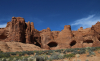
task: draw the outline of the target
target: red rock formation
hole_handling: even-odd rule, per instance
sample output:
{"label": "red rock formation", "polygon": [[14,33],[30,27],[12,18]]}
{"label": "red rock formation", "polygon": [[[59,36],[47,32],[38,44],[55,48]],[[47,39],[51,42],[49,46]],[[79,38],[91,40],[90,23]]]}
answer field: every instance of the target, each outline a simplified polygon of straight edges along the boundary
{"label": "red rock formation", "polygon": [[100,22],[98,22],[90,28],[83,29],[83,27],[79,27],[81,28],[76,31],[71,31],[71,26],[69,25],[65,25],[63,30],[61,32],[59,31],[51,31],[49,27],[46,29],[41,30],[43,31],[39,31],[34,28],[34,24],[32,21],[31,24],[28,20],[28,22],[25,22],[24,18],[18,17],[12,17],[12,21],[7,23],[7,26],[4,28],[0,28],[0,41],[10,42],[14,41],[16,42],[20,42],[24,43],[33,44],[42,48],[47,49],[54,49],[69,48],[76,48],[89,47],[93,47],[100,46],[99,44],[100,42],[100,31],[99,33],[100,27]]}

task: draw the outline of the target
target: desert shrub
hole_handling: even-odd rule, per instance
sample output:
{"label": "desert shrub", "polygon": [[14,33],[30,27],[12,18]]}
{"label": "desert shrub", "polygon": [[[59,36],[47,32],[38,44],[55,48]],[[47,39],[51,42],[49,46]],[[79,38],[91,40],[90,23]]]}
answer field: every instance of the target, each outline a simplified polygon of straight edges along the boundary
{"label": "desert shrub", "polygon": [[19,55],[19,56],[23,56],[21,52]]}
{"label": "desert shrub", "polygon": [[93,47],[89,49],[92,51],[95,51],[96,49],[97,48]]}
{"label": "desert shrub", "polygon": [[64,57],[67,58],[75,57],[75,54],[65,54]]}
{"label": "desert shrub", "polygon": [[58,57],[60,59],[64,59],[64,54],[59,54]]}
{"label": "desert shrub", "polygon": [[80,51],[86,51],[86,48],[79,48]]}
{"label": "desert shrub", "polygon": [[78,60],[76,61],[80,61],[82,60]]}
{"label": "desert shrub", "polygon": [[29,55],[34,54],[34,51],[24,51],[23,50],[22,55],[28,54]]}
{"label": "desert shrub", "polygon": [[83,48],[75,48],[72,53],[75,54],[84,54],[85,53],[85,49]]}
{"label": "desert shrub", "polygon": [[52,59],[49,59],[49,61],[52,61]]}
{"label": "desert shrub", "polygon": [[47,50],[41,52],[46,53],[49,51]]}
{"label": "desert shrub", "polygon": [[18,59],[18,61],[23,61],[20,59]]}
{"label": "desert shrub", "polygon": [[10,61],[10,58],[7,58],[6,61]]}
{"label": "desert shrub", "polygon": [[3,53],[3,51],[0,51],[0,53]]}
{"label": "desert shrub", "polygon": [[38,53],[36,53],[36,55],[41,55]]}
{"label": "desert shrub", "polygon": [[54,51],[57,52],[62,53],[62,49],[60,49],[58,50]]}
{"label": "desert shrub", "polygon": [[19,58],[15,58],[15,56],[12,61],[17,61],[18,59]]}
{"label": "desert shrub", "polygon": [[80,50],[80,48],[74,48],[74,50]]}
{"label": "desert shrub", "polygon": [[21,55],[24,56],[26,54],[22,52]]}
{"label": "desert shrub", "polygon": [[18,54],[21,52],[17,51],[14,53]]}
{"label": "desert shrub", "polygon": [[37,58],[36,56],[36,61],[45,61],[45,59],[43,57],[39,56]]}
{"label": "desert shrub", "polygon": [[59,57],[59,54],[53,52],[53,54],[51,54],[51,55],[48,59],[54,60],[55,59],[59,59],[58,55]]}
{"label": "desert shrub", "polygon": [[14,52],[9,53],[12,55],[16,55],[16,53]]}
{"label": "desert shrub", "polygon": [[86,51],[89,52],[90,57],[91,55],[95,55],[96,54],[92,51],[94,51],[99,47],[88,47],[87,46]]}
{"label": "desert shrub", "polygon": [[74,54],[78,54],[78,51],[74,50],[76,51],[71,52]]}
{"label": "desert shrub", "polygon": [[30,54],[34,54],[34,52],[33,51],[29,51]]}
{"label": "desert shrub", "polygon": [[41,58],[42,56],[44,60],[47,60],[48,58],[49,57],[45,54],[41,55]]}
{"label": "desert shrub", "polygon": [[33,52],[37,54],[35,55],[41,55],[42,53],[42,51],[35,51]]}
{"label": "desert shrub", "polygon": [[49,59],[54,60],[55,59],[59,59],[58,55],[53,55],[48,58]]}
{"label": "desert shrub", "polygon": [[24,51],[23,50],[22,55],[28,54],[28,51]]}
{"label": "desert shrub", "polygon": [[73,52],[74,50],[75,49],[70,49],[72,48],[65,50],[68,52]]}
{"label": "desert shrub", "polygon": [[89,55],[95,55],[95,52],[89,51]]}
{"label": "desert shrub", "polygon": [[46,52],[46,55],[50,55],[52,54],[48,52],[47,54]]}
{"label": "desert shrub", "polygon": [[63,53],[64,55],[67,51],[67,49],[63,51]]}
{"label": "desert shrub", "polygon": [[23,58],[22,61],[28,61],[28,59],[27,58]]}
{"label": "desert shrub", "polygon": [[16,58],[17,60],[20,59],[22,60],[24,58],[21,56],[15,56],[13,57],[9,57],[12,59]]}
{"label": "desert shrub", "polygon": [[4,58],[2,58],[2,61],[6,61],[6,59]]}
{"label": "desert shrub", "polygon": [[10,57],[10,54],[2,53],[0,53],[0,58],[6,57]]}
{"label": "desert shrub", "polygon": [[81,50],[76,52],[79,54],[84,54],[86,52],[83,50]]}
{"label": "desert shrub", "polygon": [[29,60],[27,61],[32,61],[34,59],[31,57],[26,58]]}
{"label": "desert shrub", "polygon": [[52,52],[53,54],[54,50],[48,50],[46,51],[45,52],[46,55],[51,55]]}
{"label": "desert shrub", "polygon": [[11,52],[5,52],[5,54],[9,54],[10,56]]}
{"label": "desert shrub", "polygon": [[38,54],[39,55],[43,54],[42,51],[39,51]]}
{"label": "desert shrub", "polygon": [[95,47],[95,50],[100,50],[100,47]]}
{"label": "desert shrub", "polygon": [[85,61],[89,61],[87,58]]}
{"label": "desert shrub", "polygon": [[52,53],[53,53],[54,50],[50,50],[47,52]]}

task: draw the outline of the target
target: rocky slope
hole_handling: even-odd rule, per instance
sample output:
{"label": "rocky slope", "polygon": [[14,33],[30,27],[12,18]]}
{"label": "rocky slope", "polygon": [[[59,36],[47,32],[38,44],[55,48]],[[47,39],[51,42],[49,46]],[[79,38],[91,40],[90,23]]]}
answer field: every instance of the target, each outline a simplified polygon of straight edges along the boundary
{"label": "rocky slope", "polygon": [[4,52],[10,52],[23,51],[28,51],[41,50],[45,50],[47,49],[42,49],[39,47],[33,44],[26,44],[19,42],[6,42],[0,41],[0,50]]}

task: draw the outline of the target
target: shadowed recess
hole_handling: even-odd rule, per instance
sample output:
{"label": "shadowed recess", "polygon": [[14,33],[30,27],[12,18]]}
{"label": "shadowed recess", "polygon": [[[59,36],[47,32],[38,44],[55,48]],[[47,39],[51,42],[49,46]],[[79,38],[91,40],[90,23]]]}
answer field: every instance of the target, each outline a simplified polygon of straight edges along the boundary
{"label": "shadowed recess", "polygon": [[57,47],[58,44],[55,42],[51,42],[47,45],[50,47]]}
{"label": "shadowed recess", "polygon": [[8,37],[5,35],[0,35],[0,39],[6,39]]}
{"label": "shadowed recess", "polygon": [[70,46],[74,46],[76,43],[76,41],[72,41],[70,44]]}
{"label": "shadowed recess", "polygon": [[41,47],[41,46],[38,42],[39,38],[38,37],[34,37],[34,39],[35,45]]}
{"label": "shadowed recess", "polygon": [[85,40],[87,41],[83,41],[83,43],[93,43],[93,40]]}
{"label": "shadowed recess", "polygon": [[98,39],[100,42],[100,37]]}

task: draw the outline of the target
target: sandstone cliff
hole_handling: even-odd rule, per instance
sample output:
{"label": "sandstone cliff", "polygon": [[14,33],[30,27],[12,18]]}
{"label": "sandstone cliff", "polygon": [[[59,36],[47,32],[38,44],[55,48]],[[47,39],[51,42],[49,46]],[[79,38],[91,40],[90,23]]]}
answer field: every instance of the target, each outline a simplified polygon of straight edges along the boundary
{"label": "sandstone cliff", "polygon": [[[93,47],[100,46],[100,22],[98,22],[90,28],[83,29],[83,27],[80,27],[77,31],[73,31],[71,30],[71,26],[69,25],[65,25],[63,30],[61,32],[59,31],[51,31],[49,27],[46,29],[41,30],[43,31],[39,31],[34,28],[34,23],[29,21],[27,22],[25,22],[24,18],[20,17],[12,17],[12,18],[11,22],[8,22],[5,28],[0,28],[0,41],[8,42],[21,42],[27,44],[33,44],[41,48],[46,49],[54,49],[69,48],[76,48],[89,47]],[[20,51],[23,48],[19,48]],[[8,47],[5,48],[9,50]],[[1,42],[2,45],[3,42]],[[8,45],[4,44],[6,46]]]}

